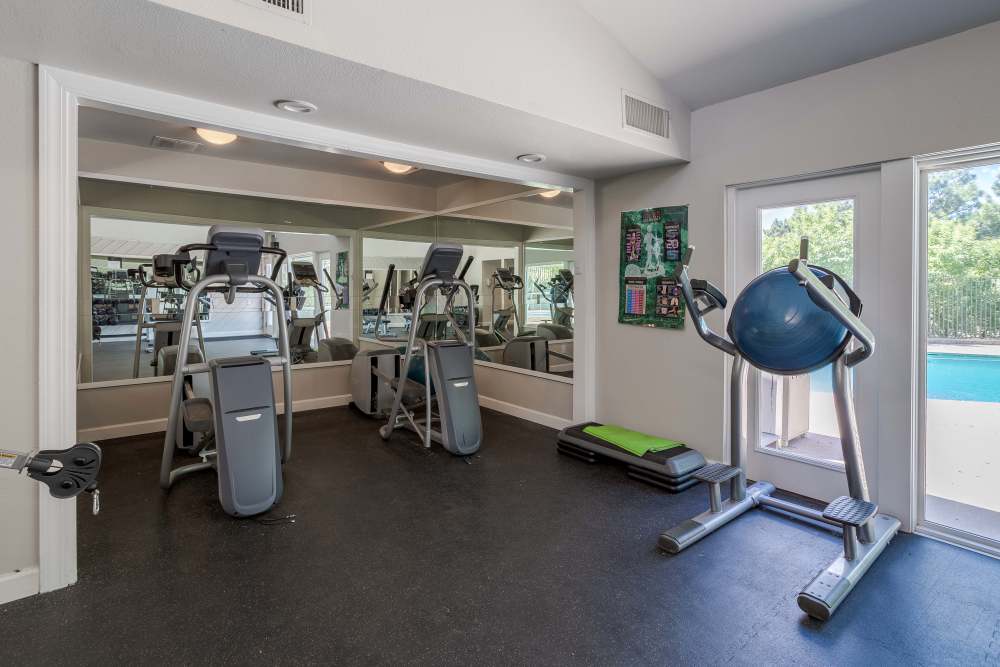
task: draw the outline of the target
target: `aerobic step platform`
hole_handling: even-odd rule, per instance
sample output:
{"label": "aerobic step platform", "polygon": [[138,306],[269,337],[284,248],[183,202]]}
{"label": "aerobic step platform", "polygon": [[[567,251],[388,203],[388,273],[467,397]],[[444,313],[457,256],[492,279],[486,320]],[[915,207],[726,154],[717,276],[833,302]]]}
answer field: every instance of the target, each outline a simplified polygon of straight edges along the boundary
{"label": "aerobic step platform", "polygon": [[657,452],[650,452],[640,457],[605,441],[585,433],[584,428],[591,426],[600,426],[595,421],[564,428],[558,435],[557,446],[559,453],[590,463],[596,463],[602,460],[626,464],[628,476],[653,485],[672,493],[678,493],[698,484],[698,480],[693,477],[693,473],[707,464],[704,457],[698,452],[685,446],[680,446]]}

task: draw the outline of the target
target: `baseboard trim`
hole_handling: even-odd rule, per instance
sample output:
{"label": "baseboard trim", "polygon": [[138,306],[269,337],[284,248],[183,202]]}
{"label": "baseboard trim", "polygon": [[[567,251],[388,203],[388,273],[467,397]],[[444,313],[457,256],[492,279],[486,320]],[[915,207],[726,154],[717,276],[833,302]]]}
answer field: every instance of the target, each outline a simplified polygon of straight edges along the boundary
{"label": "baseboard trim", "polygon": [[19,599],[38,594],[40,590],[39,570],[37,566],[32,566],[18,571],[0,575],[0,604],[5,604]]}
{"label": "baseboard trim", "polygon": [[[348,405],[353,399],[352,394],[345,394],[343,395],[338,395],[297,400],[293,402],[295,413],[315,410]],[[277,406],[279,415],[284,413],[284,404],[280,403]]]}
{"label": "baseboard trim", "polygon": [[479,400],[481,406],[487,408],[555,429],[560,429],[570,426],[573,422],[567,419],[496,399],[480,395]]}
{"label": "baseboard trim", "polygon": [[165,431],[167,418],[156,419],[124,423],[78,430],[76,439],[81,442],[89,442],[113,439]]}
{"label": "baseboard trim", "polygon": [[[77,440],[83,442],[98,441],[161,432],[166,429],[167,418],[156,419],[118,424],[81,430],[77,431]],[[294,409],[296,413],[347,405],[351,402],[352,398],[350,394],[338,395],[298,400],[294,401]],[[283,414],[285,405],[278,403],[278,414]]]}

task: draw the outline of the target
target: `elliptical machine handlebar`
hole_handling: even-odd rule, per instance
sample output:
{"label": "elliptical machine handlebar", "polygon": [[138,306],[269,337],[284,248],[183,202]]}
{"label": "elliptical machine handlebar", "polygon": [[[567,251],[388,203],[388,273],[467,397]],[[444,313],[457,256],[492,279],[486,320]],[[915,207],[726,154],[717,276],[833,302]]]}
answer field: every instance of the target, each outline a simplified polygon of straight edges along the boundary
{"label": "elliptical machine handlebar", "polygon": [[[274,255],[278,258],[272,270],[270,278],[271,282],[277,282],[284,262],[287,257],[287,251],[277,247],[260,247],[260,253]],[[268,288],[260,286],[250,287],[244,285],[237,287],[208,287],[203,291],[216,292],[262,293],[268,292]],[[190,291],[200,280],[200,269],[197,282],[189,282],[185,276],[182,268],[186,262],[175,262],[175,278],[177,285],[186,291]],[[200,243],[181,246],[177,251],[177,255],[184,255],[194,251],[207,251],[218,250],[214,244]]]}
{"label": "elliptical machine handlebar", "polygon": [[512,292],[516,290],[523,289],[524,285],[522,277],[514,273],[509,269],[501,267],[494,271],[493,277],[494,287],[499,287],[504,290]]}
{"label": "elliptical machine handlebar", "polygon": [[459,281],[464,281],[466,275],[474,260],[474,256],[469,255],[463,267],[458,276]]}
{"label": "elliptical machine handlebar", "polygon": [[379,304],[375,327],[375,336],[377,340],[389,342],[400,342],[408,339],[396,337],[380,336],[382,322],[385,314],[390,290],[394,276],[395,270],[395,264],[389,264]]}
{"label": "elliptical machine handlebar", "polygon": [[723,292],[706,280],[696,279],[691,279],[688,274],[688,266],[695,247],[689,245],[675,271],[675,278],[681,288],[682,295],[693,322],[700,337],[711,345],[734,357],[738,356],[738,352],[732,342],[716,333],[710,328],[704,316],[716,309],[725,309],[727,301]]}
{"label": "elliptical machine handlebar", "polygon": [[323,272],[337,301],[335,309],[339,309],[344,303],[344,288],[338,289],[337,284],[331,276],[328,270],[324,268]]}
{"label": "elliptical machine handlebar", "polygon": [[860,297],[838,276],[837,281],[848,296],[849,303],[845,304],[834,290],[834,280],[825,281],[810,270],[808,262],[808,238],[802,237],[800,245],[800,258],[791,261],[788,269],[799,281],[814,302],[832,315],[845,326],[862,346],[845,355],[844,362],[847,367],[853,367],[871,356],[875,349],[875,338],[871,331],[855,313],[860,312],[861,306]]}

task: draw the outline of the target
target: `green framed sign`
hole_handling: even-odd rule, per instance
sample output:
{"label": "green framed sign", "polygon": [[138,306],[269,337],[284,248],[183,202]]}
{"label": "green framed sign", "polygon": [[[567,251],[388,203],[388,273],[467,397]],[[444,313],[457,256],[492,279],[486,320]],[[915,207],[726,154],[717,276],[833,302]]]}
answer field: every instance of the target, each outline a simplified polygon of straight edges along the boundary
{"label": "green framed sign", "polygon": [[680,289],[673,277],[676,266],[681,260],[681,249],[688,246],[688,206],[684,205],[630,211],[621,213],[619,323],[680,330],[684,325],[685,309]]}
{"label": "green framed sign", "polygon": [[350,307],[349,299],[350,291],[350,276],[349,251],[343,251],[336,254],[335,274],[334,278],[338,286],[342,288],[343,298],[338,309],[346,309]]}

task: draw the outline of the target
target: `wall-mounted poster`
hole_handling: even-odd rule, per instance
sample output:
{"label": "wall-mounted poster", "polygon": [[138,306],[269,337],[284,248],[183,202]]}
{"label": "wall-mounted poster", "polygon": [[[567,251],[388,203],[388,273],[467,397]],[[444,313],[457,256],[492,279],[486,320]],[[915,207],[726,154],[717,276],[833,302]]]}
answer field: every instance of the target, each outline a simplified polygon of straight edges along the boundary
{"label": "wall-mounted poster", "polygon": [[336,254],[335,274],[334,279],[337,285],[337,290],[342,294],[342,298],[339,303],[337,309],[348,309],[350,300],[350,291],[349,286],[350,282],[349,251],[343,251]]}
{"label": "wall-mounted poster", "polygon": [[683,300],[679,286],[673,277],[675,268],[681,259],[681,249],[688,246],[688,206],[670,206],[621,213],[620,282],[619,323],[674,329],[683,328],[685,312]]}

